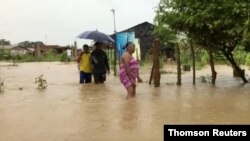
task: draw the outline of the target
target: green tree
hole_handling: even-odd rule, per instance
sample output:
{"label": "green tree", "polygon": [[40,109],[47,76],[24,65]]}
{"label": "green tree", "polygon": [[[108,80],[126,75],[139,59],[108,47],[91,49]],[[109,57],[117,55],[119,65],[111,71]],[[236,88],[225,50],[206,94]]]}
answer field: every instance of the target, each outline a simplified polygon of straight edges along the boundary
{"label": "green tree", "polygon": [[245,37],[249,32],[249,0],[190,0],[186,1],[182,0],[162,0],[158,6],[157,12],[158,10],[157,16],[161,17],[162,22],[174,31],[183,32],[196,44],[200,45],[207,49],[210,56],[210,61],[212,72],[212,83],[215,84],[216,73],[213,64],[213,53],[220,51],[229,62],[232,66],[240,75],[244,83],[248,82],[239,66],[235,61],[233,56],[233,52],[236,47],[240,45]]}
{"label": "green tree", "polygon": [[0,45],[11,45],[11,42],[4,39],[0,39]]}
{"label": "green tree", "polygon": [[31,41],[23,41],[19,43],[18,44],[18,45],[23,47],[30,48],[34,48],[37,44],[41,44],[44,45],[44,43],[40,41],[33,42]]}

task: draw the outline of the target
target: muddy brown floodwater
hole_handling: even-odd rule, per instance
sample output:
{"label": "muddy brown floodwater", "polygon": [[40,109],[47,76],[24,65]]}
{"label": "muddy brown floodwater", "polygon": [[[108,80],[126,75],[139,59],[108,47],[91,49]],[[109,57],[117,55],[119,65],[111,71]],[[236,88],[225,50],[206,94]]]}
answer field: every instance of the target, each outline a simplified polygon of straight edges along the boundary
{"label": "muddy brown floodwater", "polygon": [[[140,73],[145,82],[138,85],[136,98],[127,100],[125,90],[118,78],[110,74],[107,78],[106,84],[100,85],[91,84],[83,85],[78,84],[78,71],[75,63],[66,64],[58,62],[48,63],[20,63],[17,67],[7,66],[12,63],[6,63],[0,62],[0,77],[4,78],[4,92],[0,94],[0,140],[3,141],[163,141],[163,124],[250,124],[250,84],[242,85],[241,79],[232,77],[232,68],[225,66],[215,66],[218,73],[217,83],[215,87],[208,84],[200,83],[199,76],[210,74],[209,67],[197,72],[197,86],[192,86],[192,72],[183,73],[182,80],[183,85],[179,87],[175,85],[176,79],[176,74],[166,73],[161,76],[161,86],[157,88],[147,83],[149,78],[150,67],[144,66]],[[48,83],[47,89],[41,90],[36,89],[35,77],[43,74]],[[175,72],[176,66],[166,66],[165,70],[169,72]],[[249,74],[248,68],[245,74]]]}

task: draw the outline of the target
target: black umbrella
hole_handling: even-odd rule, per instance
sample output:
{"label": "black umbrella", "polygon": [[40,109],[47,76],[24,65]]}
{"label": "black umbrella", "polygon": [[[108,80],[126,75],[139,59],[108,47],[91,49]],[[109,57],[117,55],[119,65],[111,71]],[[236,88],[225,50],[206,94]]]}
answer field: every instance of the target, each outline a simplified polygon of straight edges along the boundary
{"label": "black umbrella", "polygon": [[79,35],[78,34],[77,38],[84,39],[90,39],[95,41],[104,42],[114,42],[114,40],[108,35],[104,33],[100,32],[96,30],[94,31],[85,31]]}

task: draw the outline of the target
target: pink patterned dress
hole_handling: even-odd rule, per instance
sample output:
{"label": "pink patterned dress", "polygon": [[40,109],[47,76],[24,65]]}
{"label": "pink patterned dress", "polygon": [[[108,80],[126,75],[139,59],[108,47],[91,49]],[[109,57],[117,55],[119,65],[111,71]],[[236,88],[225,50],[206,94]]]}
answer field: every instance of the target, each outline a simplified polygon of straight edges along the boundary
{"label": "pink patterned dress", "polygon": [[136,84],[136,79],[138,75],[139,71],[139,64],[137,60],[133,58],[132,58],[129,63],[129,68],[131,72],[132,76],[132,78],[129,78],[128,74],[127,74],[125,69],[125,65],[123,64],[120,65],[119,75],[121,83],[127,88],[131,86]]}

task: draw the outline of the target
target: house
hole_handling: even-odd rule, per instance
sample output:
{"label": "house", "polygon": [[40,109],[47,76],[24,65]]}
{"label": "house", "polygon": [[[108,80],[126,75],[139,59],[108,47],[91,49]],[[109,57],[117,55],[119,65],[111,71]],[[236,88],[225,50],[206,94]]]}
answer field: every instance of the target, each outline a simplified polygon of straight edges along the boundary
{"label": "house", "polygon": [[14,46],[16,47],[12,47],[10,50],[11,57],[12,56],[18,56],[18,55],[20,56],[25,55],[29,55],[27,54],[33,55],[34,53],[34,49],[32,48],[28,48],[20,46]]}
{"label": "house", "polygon": [[[152,48],[153,42],[155,38],[153,35],[153,33],[155,25],[152,24],[148,22],[144,22],[139,24],[122,31],[116,33],[129,32],[135,32],[135,38],[138,38],[139,40],[140,45],[141,49],[141,58],[144,59],[148,51]],[[113,34],[111,36],[114,40],[114,34]]]}
{"label": "house", "polygon": [[15,47],[17,45],[0,45],[0,50],[2,50],[4,52],[10,52],[11,48]]}
{"label": "house", "polygon": [[4,55],[9,54],[12,56],[21,55],[33,54],[34,53],[34,49],[31,49],[16,45],[0,45],[0,47],[1,53],[6,54]]}
{"label": "house", "polygon": [[60,54],[69,49],[72,49],[69,47],[65,47],[57,45],[43,45],[42,43],[41,48],[41,52],[42,54],[46,53],[50,50],[54,50],[52,51],[56,53],[56,54]]}
{"label": "house", "polygon": [[[129,32],[134,32],[135,34],[135,38],[139,39],[139,42],[141,50],[141,56],[142,60],[144,60],[146,56],[146,55],[151,53],[151,49],[153,45],[153,43],[156,38],[153,34],[154,28],[155,30],[155,25],[152,24],[148,22],[145,22],[138,24],[134,26],[119,32],[116,33]],[[175,59],[175,51],[173,46],[168,46],[164,45],[164,43],[160,41],[160,53],[163,55],[167,58]],[[111,36],[114,40],[115,38],[114,34],[113,33]]]}

